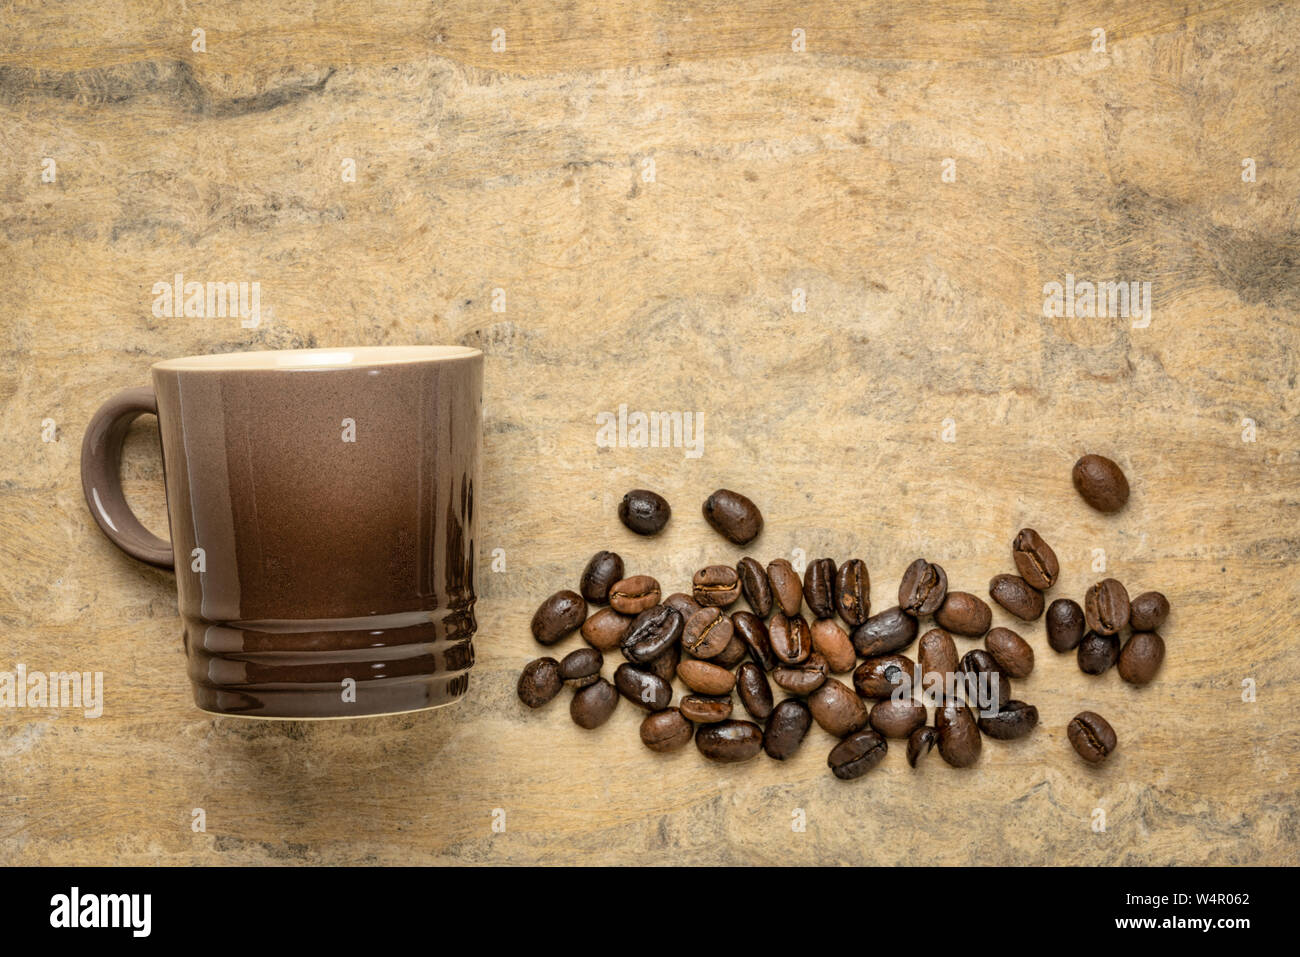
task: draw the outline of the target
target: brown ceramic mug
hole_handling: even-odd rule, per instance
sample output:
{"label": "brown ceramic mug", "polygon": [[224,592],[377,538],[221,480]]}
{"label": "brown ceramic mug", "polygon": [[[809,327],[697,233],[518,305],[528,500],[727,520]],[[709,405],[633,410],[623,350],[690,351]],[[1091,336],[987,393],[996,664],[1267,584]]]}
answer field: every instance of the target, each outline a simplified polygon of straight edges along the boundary
{"label": "brown ceramic mug", "polygon": [[[106,402],[87,426],[82,452],[82,481],[90,512],[107,537],[132,557],[176,571],[188,670],[197,707],[216,714],[282,718],[352,717],[421,710],[457,701],[465,692],[473,659],[478,466],[481,426],[482,353],[463,347],[367,347],[238,353],[167,360],[152,366],[152,388],[129,389]],[[132,420],[144,413],[157,415],[163,457],[170,543],[147,531],[125,503],[119,472],[123,441]]]}

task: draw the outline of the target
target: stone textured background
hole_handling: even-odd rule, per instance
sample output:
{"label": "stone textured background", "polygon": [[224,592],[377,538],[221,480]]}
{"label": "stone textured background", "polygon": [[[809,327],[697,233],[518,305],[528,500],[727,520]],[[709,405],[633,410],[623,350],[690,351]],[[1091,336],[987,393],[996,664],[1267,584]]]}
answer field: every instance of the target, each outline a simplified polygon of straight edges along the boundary
{"label": "stone textured background", "polygon": [[[1298,422],[1300,7],[1293,3],[848,3],[588,2],[557,4],[205,3],[188,9],[121,0],[103,5],[9,3],[0,40],[0,666],[105,671],[108,705],[98,721],[73,712],[0,712],[0,858],[9,863],[680,862],[835,863],[1293,863],[1297,860],[1296,618],[1300,459]],[[443,342],[474,344],[488,355],[481,549],[505,549],[506,572],[482,574],[479,658],[467,700],[451,710],[358,722],[263,723],[213,719],[193,709],[185,681],[172,576],[123,557],[98,532],[82,503],[77,458],[83,427],[100,402],[170,356],[265,347]],[[1040,664],[1016,694],[1039,705],[1043,727],[1021,743],[988,742],[978,767],[959,773],[937,759],[912,772],[898,748],[863,781],[838,783],[824,766],[831,739],[815,727],[796,760],[713,767],[691,749],[664,758],[642,749],[629,705],[595,733],[571,724],[564,698],[530,714],[513,697],[518,669],[539,652],[526,628],[535,605],[607,546],[675,591],[698,565],[740,557],[699,519],[699,502],[719,485],[746,491],[769,522],[753,553],[867,558],[876,609],[887,607],[906,562],[921,554],[944,563],[954,587],[982,593],[1021,525],[1036,526],[1062,556],[1060,595],[1082,596],[1095,547],[1133,591],[1160,587],[1174,601],[1164,673],[1145,690],[1083,674],[1028,627]],[[150,288],[179,272],[198,280],[260,281],[265,321],[253,331],[230,319],[155,319]],[[1154,321],[1043,318],[1042,285],[1065,276],[1152,282]],[[595,448],[595,414],[618,408],[705,411],[704,452]],[[1126,511],[1101,517],[1073,495],[1068,468],[1083,450],[1117,458],[1135,489]],[[156,432],[142,419],[128,441],[127,492],[152,528],[166,530]],[[617,498],[634,485],[662,490],[677,512],[659,540],[634,540],[615,520]],[[1085,706],[1110,716],[1122,746],[1105,768],[1088,768],[1069,750],[1063,726]],[[42,158],[57,160],[57,182],[41,183]],[[1258,182],[1241,181],[1242,158],[1257,160]],[[807,53],[790,51],[792,29],[807,31]],[[791,312],[792,289],[807,290],[807,312]],[[58,442],[40,441],[44,418],[58,422]],[[357,160],[357,183],[341,182],[343,159]],[[1094,27],[1107,30],[1107,52],[1090,50]],[[207,53],[191,51],[193,28],[206,29]],[[956,160],[957,182],[940,182],[943,159]],[[506,289],[507,312],[491,311],[492,289]],[[1244,678],[1258,683],[1258,701],[1242,703]]]}

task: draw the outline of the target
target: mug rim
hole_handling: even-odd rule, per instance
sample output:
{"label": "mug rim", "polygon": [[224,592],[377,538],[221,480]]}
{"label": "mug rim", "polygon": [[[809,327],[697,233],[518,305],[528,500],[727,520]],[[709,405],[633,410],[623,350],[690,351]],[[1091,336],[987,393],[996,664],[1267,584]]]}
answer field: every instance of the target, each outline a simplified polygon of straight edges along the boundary
{"label": "mug rim", "polygon": [[471,347],[452,345],[413,345],[409,346],[355,346],[281,350],[259,350],[187,356],[159,361],[152,365],[152,369],[167,372],[241,372],[328,371],[386,365],[450,361],[481,356],[482,351]]}

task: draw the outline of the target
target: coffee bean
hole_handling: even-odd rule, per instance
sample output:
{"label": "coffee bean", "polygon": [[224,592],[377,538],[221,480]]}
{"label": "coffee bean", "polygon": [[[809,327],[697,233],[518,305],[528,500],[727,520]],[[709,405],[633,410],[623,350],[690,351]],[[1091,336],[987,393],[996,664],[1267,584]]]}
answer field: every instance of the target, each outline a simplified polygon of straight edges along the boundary
{"label": "coffee bean", "polygon": [[906,656],[895,654],[868,658],[854,671],[853,678],[855,689],[863,698],[876,699],[886,698],[893,694],[895,687],[906,682],[911,682],[915,668],[914,663]]}
{"label": "coffee bean", "polygon": [[603,663],[603,656],[600,651],[589,647],[583,647],[569,653],[561,660],[559,668],[560,675],[564,680],[569,681],[585,678],[599,674]]}
{"label": "coffee bean", "polygon": [[883,760],[888,748],[886,739],[876,731],[867,729],[857,731],[847,736],[832,749],[828,757],[828,765],[837,779],[848,780],[859,778],[876,766]]}
{"label": "coffee bean", "polygon": [[614,610],[624,614],[636,615],[660,603],[660,585],[653,577],[646,575],[636,575],[621,580],[612,585],[609,594],[609,604]]}
{"label": "coffee bean", "polygon": [[1075,649],[1084,636],[1086,624],[1084,613],[1079,604],[1069,599],[1061,598],[1053,601],[1047,610],[1046,627],[1049,646],[1057,652],[1066,652]]}
{"label": "coffee bean", "polygon": [[1101,675],[1117,662],[1120,649],[1120,638],[1116,635],[1104,635],[1090,630],[1084,637],[1077,649],[1077,660],[1080,670],[1087,674],[1094,675]]}
{"label": "coffee bean", "polygon": [[1154,632],[1164,623],[1170,611],[1170,604],[1164,595],[1156,591],[1147,591],[1130,600],[1130,627],[1136,632]]}
{"label": "coffee bean", "polygon": [[1117,746],[1116,734],[1110,724],[1102,716],[1090,711],[1084,711],[1075,716],[1068,725],[1067,734],[1070,742],[1078,754],[1085,760],[1094,764],[1102,763]]}
{"label": "coffee bean", "polygon": [[572,689],[576,691],[596,683],[602,677],[598,674],[590,674],[566,680],[565,684]]}
{"label": "coffee bean", "polygon": [[856,664],[856,653],[847,633],[833,619],[823,618],[813,622],[810,629],[813,648],[826,659],[829,670],[835,673],[843,673],[852,670]]}
{"label": "coffee bean", "polygon": [[617,706],[619,696],[613,685],[601,677],[594,683],[576,692],[570,702],[570,712],[572,720],[581,727],[589,730],[597,728],[607,721]]}
{"label": "coffee bean", "polygon": [[1028,735],[1038,723],[1038,712],[1035,706],[1016,700],[1010,700],[993,715],[978,717],[978,726],[983,733],[993,738],[1003,740],[1017,739]]}
{"label": "coffee bean", "polygon": [[960,666],[965,682],[965,696],[967,701],[978,704],[982,709],[991,708],[995,703],[998,708],[1011,699],[1011,680],[1003,674],[992,655],[984,649],[972,649],[965,654],[961,660]]}
{"label": "coffee bean", "polygon": [[956,646],[951,636],[941,629],[935,628],[923,635],[918,644],[918,654],[922,677],[922,688],[936,700],[941,696],[950,697],[955,693],[955,678],[959,669],[959,659]]}
{"label": "coffee bean", "polygon": [[711,527],[733,543],[743,546],[754,540],[762,530],[763,518],[757,506],[746,496],[726,489],[719,489],[707,498],[702,509],[704,517]]}
{"label": "coffee bean", "polygon": [[871,708],[869,718],[871,726],[887,738],[909,739],[913,732],[927,723],[927,712],[924,705],[914,699],[892,698],[877,701]]}
{"label": "coffee bean", "polygon": [[787,698],[778,704],[772,712],[767,722],[763,737],[763,748],[770,758],[784,761],[795,753],[811,727],[812,719],[808,706],[801,700],[794,698]]}
{"label": "coffee bean", "polygon": [[707,607],[696,613],[685,623],[682,639],[683,648],[698,658],[707,659],[715,657],[725,649],[733,637],[732,621],[718,607]]}
{"label": "coffee bean", "polygon": [[593,647],[601,651],[610,651],[618,646],[633,620],[631,616],[624,615],[610,608],[601,608],[585,621],[581,628],[582,637]]}
{"label": "coffee bean", "polygon": [[824,730],[837,737],[842,737],[867,726],[869,716],[867,706],[851,688],[836,679],[829,678],[808,697],[808,704],[813,717]]}
{"label": "coffee bean", "polygon": [[737,611],[731,615],[734,632],[746,644],[751,659],[765,671],[769,671],[778,663],[772,652],[767,627],[757,615],[743,611]]}
{"label": "coffee bean", "polygon": [[1034,621],[1044,613],[1044,598],[1041,592],[1034,588],[1023,578],[1017,575],[999,574],[990,581],[989,593],[992,598],[1007,611],[1024,621]]}
{"label": "coffee bean", "polygon": [[1154,678],[1164,660],[1165,652],[1165,642],[1158,633],[1151,631],[1138,631],[1133,633],[1120,652],[1118,659],[1118,671],[1122,679],[1132,684],[1145,685]]}
{"label": "coffee bean", "polygon": [[722,652],[710,659],[714,663],[724,668],[732,669],[747,657],[748,649],[746,644],[737,636],[733,634],[731,639]]}
{"label": "coffee bean", "polygon": [[696,660],[687,660],[680,663],[677,670],[678,677],[693,691],[707,695],[722,695],[729,694],[735,686],[735,677],[732,672],[706,661]]}
{"label": "coffee bean", "polygon": [[663,599],[663,603],[677,610],[682,616],[685,622],[695,613],[701,610],[702,606],[694,600],[691,596],[684,593],[678,592]]}
{"label": "coffee bean", "polygon": [[798,614],[802,604],[802,587],[799,577],[787,559],[776,559],[768,564],[767,573],[776,606],[787,616]]}
{"label": "coffee bean", "polygon": [[609,590],[613,584],[624,577],[624,565],[620,556],[614,552],[602,550],[596,553],[589,561],[581,577],[580,584],[580,594],[590,604],[602,605],[607,603]]}
{"label": "coffee bean", "polygon": [[938,731],[932,726],[922,726],[913,731],[908,740],[907,751],[907,759],[910,766],[915,768],[919,759],[928,754],[934,747],[938,739]]}
{"label": "coffee bean", "polygon": [[998,627],[990,630],[985,637],[985,646],[1005,674],[1012,678],[1026,678],[1032,673],[1034,665],[1034,649],[1018,634],[1008,628]]}
{"label": "coffee bean", "polygon": [[653,535],[661,531],[671,517],[671,508],[667,500],[653,491],[641,489],[634,489],[625,494],[618,508],[618,515],[622,523],[633,532],[645,536]]}
{"label": "coffee bean", "polygon": [[576,630],[582,625],[586,617],[586,603],[580,595],[570,590],[561,590],[547,598],[536,611],[531,622],[531,630],[535,640],[544,645],[553,645]]}
{"label": "coffee bean", "polygon": [[620,644],[622,653],[627,660],[637,664],[651,662],[680,640],[683,630],[683,623],[680,613],[665,605],[654,605],[640,613],[629,627]]}
{"label": "coffee bean", "polygon": [[945,701],[936,711],[936,728],[940,755],[952,766],[959,768],[969,767],[977,761],[982,747],[981,735],[975,719],[970,709],[966,704],[956,701]]}
{"label": "coffee bean", "polygon": [[619,692],[632,703],[651,711],[661,711],[671,704],[673,693],[672,685],[666,680],[650,672],[641,670],[629,663],[623,663],[615,670],[614,685]]}
{"label": "coffee bean", "polygon": [[762,667],[752,662],[744,662],[736,672],[736,690],[745,709],[752,717],[760,721],[766,720],[773,710],[773,694],[767,676]]}
{"label": "coffee bean", "polygon": [[691,694],[683,697],[679,705],[682,714],[688,719],[699,724],[711,724],[727,720],[733,712],[733,700],[729,695],[719,696]]}
{"label": "coffee bean", "polygon": [[841,566],[836,575],[835,588],[835,604],[840,616],[852,629],[865,623],[869,616],[870,602],[869,598],[870,586],[869,572],[866,563],[860,559],[851,559]]}
{"label": "coffee bean", "polygon": [[741,589],[739,577],[735,569],[725,565],[712,565],[699,570],[694,574],[692,582],[694,600],[704,607],[728,607],[740,597]]}
{"label": "coffee bean", "polygon": [[949,591],[943,603],[934,614],[934,619],[939,626],[950,632],[967,637],[979,637],[986,633],[991,624],[992,616],[990,605],[971,593]]}
{"label": "coffee bean", "polygon": [[529,662],[522,671],[517,686],[517,694],[521,701],[530,708],[535,709],[547,703],[557,695],[563,686],[563,681],[559,672],[559,663],[553,657],[542,657]]}
{"label": "coffee bean", "polygon": [[1059,577],[1059,562],[1054,551],[1033,528],[1026,528],[1019,531],[1013,541],[1013,560],[1022,577],[1033,587],[1041,591],[1051,588]]}
{"label": "coffee bean", "polygon": [[826,661],[819,653],[813,652],[805,661],[797,665],[786,665],[775,668],[772,673],[772,680],[780,687],[794,694],[805,695],[812,693],[826,680],[828,669]]}
{"label": "coffee bean", "polygon": [[866,622],[852,632],[851,640],[857,653],[864,657],[874,657],[899,651],[915,640],[918,630],[917,618],[907,614],[897,605],[868,618]]}
{"label": "coffee bean", "polygon": [[640,736],[644,745],[652,751],[663,753],[677,750],[689,743],[694,733],[694,725],[682,716],[677,708],[666,709],[647,715],[640,727]]}
{"label": "coffee bean", "polygon": [[738,720],[727,720],[701,728],[694,739],[701,754],[710,760],[727,763],[735,763],[753,758],[762,750],[763,734],[760,728],[751,722]]}
{"label": "coffee bean", "polygon": [[807,659],[812,650],[811,633],[806,621],[800,614],[788,618],[782,611],[777,610],[768,623],[768,633],[771,650],[778,662],[789,665],[796,665]]}
{"label": "coffee bean", "polygon": [[743,557],[735,568],[741,583],[743,595],[755,613],[761,617],[765,617],[770,613],[773,603],[773,595],[766,571],[760,563],[751,557]]}
{"label": "coffee bean", "polygon": [[944,601],[947,591],[947,577],[943,567],[928,562],[924,559],[917,559],[908,566],[903,575],[898,594],[899,606],[907,613],[914,616],[932,615]]}
{"label": "coffee bean", "polygon": [[676,676],[676,670],[681,658],[681,650],[680,643],[674,643],[652,660],[639,666],[645,670],[669,682]]}
{"label": "coffee bean", "polygon": [[835,562],[829,558],[818,558],[807,565],[803,583],[803,598],[815,618],[831,618],[835,613],[834,591],[836,572]]}
{"label": "coffee bean", "polygon": [[1122,508],[1129,498],[1130,490],[1125,475],[1116,463],[1100,455],[1088,454],[1080,458],[1073,467],[1072,478],[1076,491],[1090,506],[1104,513],[1112,513]]}
{"label": "coffee bean", "polygon": [[1095,584],[1088,590],[1084,605],[1086,622],[1090,630],[1107,635],[1116,634],[1129,623],[1131,610],[1127,589],[1117,579],[1109,578]]}

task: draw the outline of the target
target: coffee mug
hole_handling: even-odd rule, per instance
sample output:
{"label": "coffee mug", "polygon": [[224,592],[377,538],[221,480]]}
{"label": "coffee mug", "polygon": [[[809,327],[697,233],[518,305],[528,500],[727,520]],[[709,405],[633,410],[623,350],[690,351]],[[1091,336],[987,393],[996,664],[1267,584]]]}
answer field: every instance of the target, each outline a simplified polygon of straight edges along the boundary
{"label": "coffee mug", "polygon": [[[198,708],[215,714],[276,718],[335,718],[417,711],[455,702],[465,693],[473,657],[478,468],[481,427],[482,353],[472,348],[414,346],[248,352],[172,359],[152,365],[152,388],[132,388],[113,397],[91,419],[83,441],[81,471],[87,505],[100,528],[118,547],[139,560],[175,570],[189,677]],[[148,532],[126,504],[119,475],[123,442],[132,420],[147,412],[158,417],[171,542]]]}

